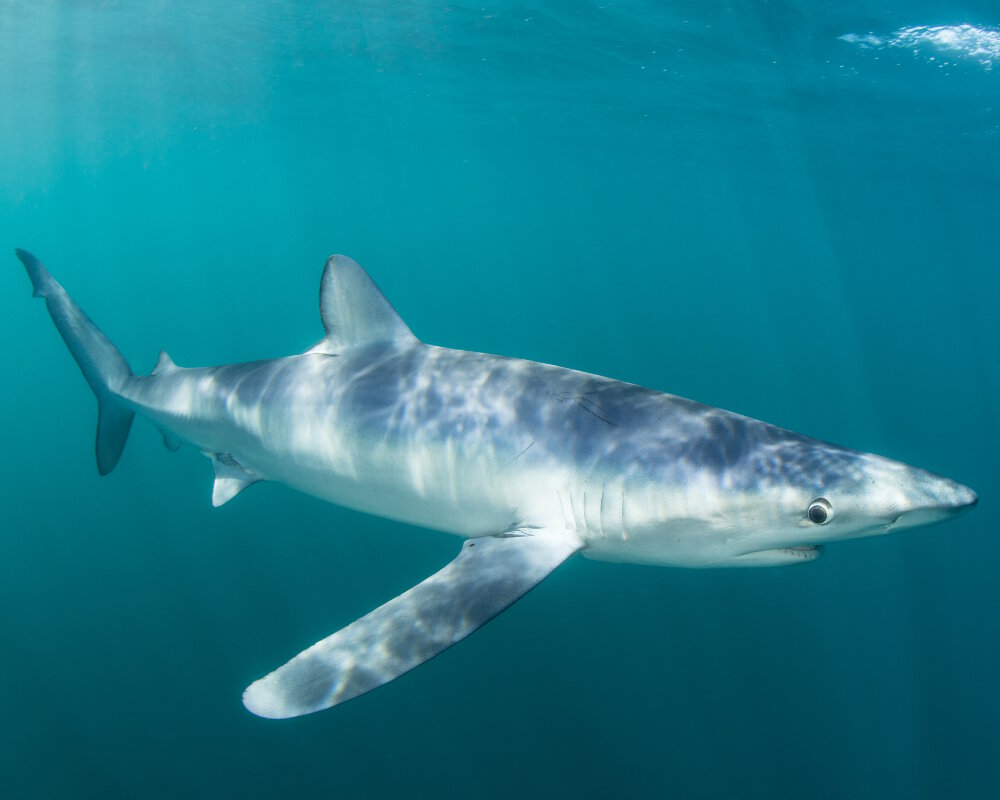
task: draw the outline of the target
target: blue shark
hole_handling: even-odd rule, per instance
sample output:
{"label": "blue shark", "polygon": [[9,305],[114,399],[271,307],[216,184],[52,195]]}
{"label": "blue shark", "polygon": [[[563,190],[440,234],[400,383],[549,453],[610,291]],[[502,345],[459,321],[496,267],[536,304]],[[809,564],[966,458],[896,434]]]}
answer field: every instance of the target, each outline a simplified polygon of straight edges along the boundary
{"label": "blue shark", "polygon": [[324,337],[306,352],[284,358],[204,368],[180,368],[163,352],[150,375],[135,375],[120,353],[33,254],[15,251],[98,400],[96,459],[102,476],[116,467],[136,413],[158,427],[171,450],[188,443],[202,451],[214,463],[213,505],[220,506],[257,481],[275,481],[342,506],[458,535],[464,540],[456,559],[418,585],[315,644],[247,688],[242,699],[249,712],[268,718],[294,717],[326,709],[370,691],[429,660],[501,613],[575,553],[598,560],[693,567],[798,565],[818,558],[825,543],[898,532],[952,518],[977,504],[977,494],[958,482],[883,457],[837,446],[730,412],[613,379],[532,361],[433,346],[417,339],[364,270],[352,259],[336,254],[327,260],[319,291]]}

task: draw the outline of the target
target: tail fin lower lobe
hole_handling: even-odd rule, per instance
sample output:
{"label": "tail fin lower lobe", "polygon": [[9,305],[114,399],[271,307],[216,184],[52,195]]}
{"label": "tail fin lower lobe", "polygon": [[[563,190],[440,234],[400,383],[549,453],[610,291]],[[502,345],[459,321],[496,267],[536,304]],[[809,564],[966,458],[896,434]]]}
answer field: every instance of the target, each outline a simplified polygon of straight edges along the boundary
{"label": "tail fin lower lobe", "polygon": [[121,402],[118,392],[132,372],[123,356],[114,345],[75,302],[34,255],[18,248],[16,254],[24,266],[33,285],[33,296],[44,298],[51,318],[98,399],[98,422],[95,448],[99,473],[104,476],[112,471],[120,459],[135,413]]}

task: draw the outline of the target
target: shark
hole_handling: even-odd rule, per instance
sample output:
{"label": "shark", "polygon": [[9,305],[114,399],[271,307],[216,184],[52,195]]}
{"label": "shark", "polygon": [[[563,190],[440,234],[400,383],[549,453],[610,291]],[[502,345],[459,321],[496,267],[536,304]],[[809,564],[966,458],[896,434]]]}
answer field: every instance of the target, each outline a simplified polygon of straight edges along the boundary
{"label": "shark", "polygon": [[310,647],[247,687],[242,697],[246,710],[265,718],[291,718],[327,709],[375,689],[441,653],[508,608],[574,554],[598,560],[697,568],[794,566],[818,559],[827,543],[904,531],[953,518],[977,505],[977,493],[959,482],[884,457],[830,444],[755,419],[622,381],[534,361],[433,346],[418,340],[366,272],[354,260],[339,254],[327,259],[319,288],[323,337],[307,351],[289,357],[211,367],[181,368],[163,351],[150,375],[135,374],[121,354],[35,256],[20,248],[15,252],[97,399],[96,461],[100,475],[111,473],[120,459],[135,414],[156,425],[171,451],[186,443],[199,449],[214,463],[213,505],[221,506],[258,481],[275,481],[335,504],[462,537],[455,560],[417,585]]}

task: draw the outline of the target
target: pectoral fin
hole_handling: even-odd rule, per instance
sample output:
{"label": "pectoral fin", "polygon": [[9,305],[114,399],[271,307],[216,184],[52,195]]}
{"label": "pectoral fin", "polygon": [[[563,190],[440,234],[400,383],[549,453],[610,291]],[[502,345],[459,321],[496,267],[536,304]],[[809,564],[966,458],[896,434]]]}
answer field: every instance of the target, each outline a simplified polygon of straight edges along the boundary
{"label": "pectoral fin", "polygon": [[249,686],[243,694],[244,705],[253,713],[266,718],[289,718],[323,710],[360,695],[394,679],[435,656],[485,624],[524,595],[582,545],[570,534],[535,528],[529,532],[507,533],[466,541],[457,557],[447,566],[408,591],[304,651],[283,666]]}

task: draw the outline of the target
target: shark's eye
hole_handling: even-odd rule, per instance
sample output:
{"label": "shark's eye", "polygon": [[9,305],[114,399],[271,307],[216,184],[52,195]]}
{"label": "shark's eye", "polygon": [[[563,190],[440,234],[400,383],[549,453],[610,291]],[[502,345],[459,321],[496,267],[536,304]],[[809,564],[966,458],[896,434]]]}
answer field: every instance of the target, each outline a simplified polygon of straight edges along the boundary
{"label": "shark's eye", "polygon": [[807,513],[809,520],[816,524],[826,524],[833,518],[833,508],[827,499],[820,497],[811,502],[808,508]]}

